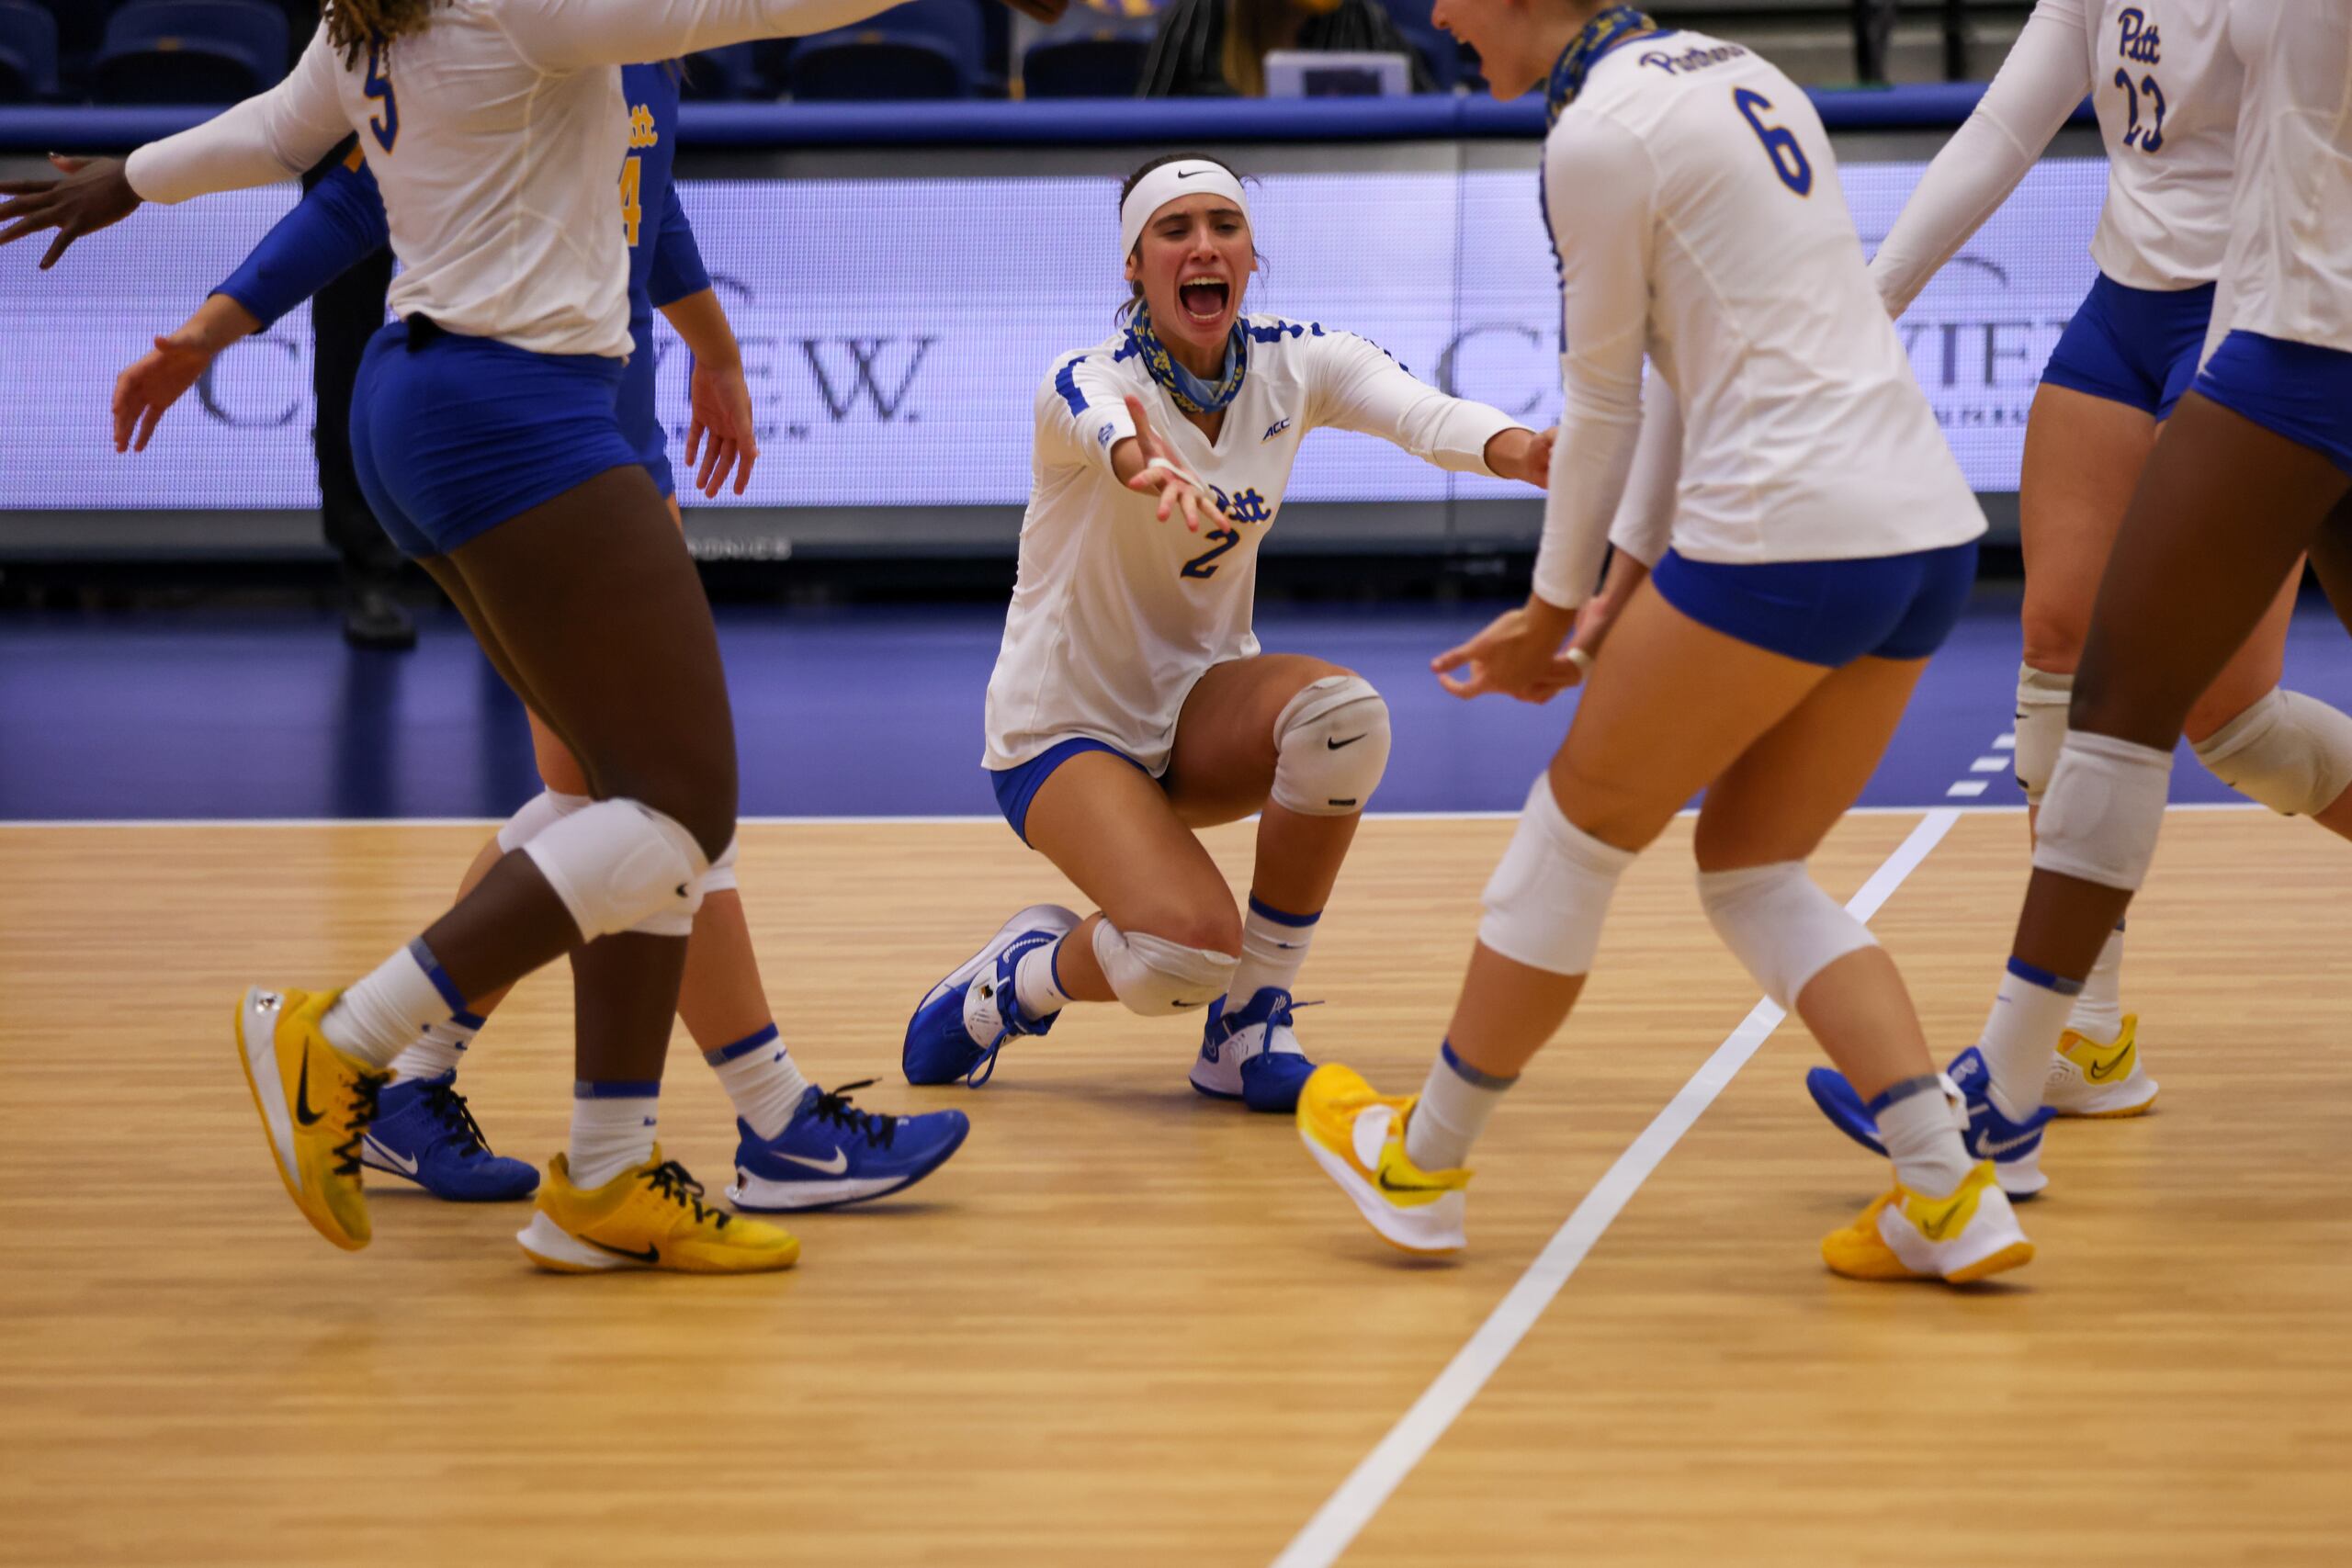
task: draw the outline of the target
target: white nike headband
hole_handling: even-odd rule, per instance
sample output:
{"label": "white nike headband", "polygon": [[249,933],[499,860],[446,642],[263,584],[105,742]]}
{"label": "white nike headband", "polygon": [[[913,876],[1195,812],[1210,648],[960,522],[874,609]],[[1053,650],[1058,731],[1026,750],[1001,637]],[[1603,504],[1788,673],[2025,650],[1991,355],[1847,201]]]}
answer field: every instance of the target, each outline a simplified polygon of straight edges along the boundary
{"label": "white nike headband", "polygon": [[1141,177],[1121,206],[1121,258],[1132,254],[1146,225],[1160,209],[1182,197],[1206,193],[1225,197],[1248,219],[1250,211],[1238,179],[1223,165],[1207,160],[1184,160],[1159,165]]}

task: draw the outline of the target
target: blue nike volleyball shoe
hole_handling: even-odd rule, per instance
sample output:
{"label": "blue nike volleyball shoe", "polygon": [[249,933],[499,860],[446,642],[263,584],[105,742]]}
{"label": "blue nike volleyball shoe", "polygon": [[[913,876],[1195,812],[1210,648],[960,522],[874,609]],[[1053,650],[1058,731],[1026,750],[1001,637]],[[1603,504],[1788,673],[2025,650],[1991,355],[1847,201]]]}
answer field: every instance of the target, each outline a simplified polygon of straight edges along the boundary
{"label": "blue nike volleyball shoe", "polygon": [[1227,1013],[1223,998],[1212,1003],[1204,1025],[1203,1043],[1189,1077],[1197,1092],[1212,1098],[1242,1100],[1251,1111],[1290,1115],[1295,1111],[1301,1090],[1316,1066],[1306,1058],[1292,1026],[1295,1003],[1289,991],[1272,987],[1258,989],[1245,1006]]}
{"label": "blue nike volleyball shoe", "polygon": [[[2046,1104],[2023,1122],[2010,1121],[1989,1100],[1990,1075],[1980,1048],[1972,1045],[1952,1061],[1945,1075],[1964,1101],[1970,1123],[1962,1138],[1971,1158],[1992,1161],[2000,1188],[2012,1199],[2029,1199],[2045,1189],[2049,1179],[2038,1166],[2044,1132],[2054,1112]],[[1806,1086],[1817,1107],[1836,1128],[1855,1142],[1884,1157],[1886,1152],[1872,1112],[1842,1075],[1833,1068],[1817,1066],[1807,1072]]]}
{"label": "blue nike volleyball shoe", "polygon": [[538,1172],[530,1163],[492,1154],[461,1094],[454,1087],[455,1071],[431,1077],[390,1085],[379,1090],[377,1115],[361,1142],[360,1159],[366,1167],[403,1178],[442,1200],[458,1201],[509,1201],[531,1198],[538,1186]]}
{"label": "blue nike volleyball shoe", "polygon": [[824,1209],[868,1201],[905,1189],[934,1171],[960,1148],[969,1131],[969,1117],[956,1109],[903,1117],[864,1111],[850,1104],[851,1092],[871,1086],[865,1079],[830,1092],[812,1086],[804,1094],[792,1117],[775,1138],[762,1139],[740,1119],[736,1182],[726,1194],[739,1209],[767,1212]]}
{"label": "blue nike volleyball shoe", "polygon": [[1058,906],[1038,904],[1013,915],[980,951],[932,988],[910,1018],[902,1050],[903,1075],[913,1085],[944,1084],[961,1077],[977,1089],[992,1076],[997,1053],[1012,1038],[1048,1032],[1059,1012],[1032,1019],[1020,1007],[1013,976],[1022,958],[1058,939],[1081,922],[1079,914]]}

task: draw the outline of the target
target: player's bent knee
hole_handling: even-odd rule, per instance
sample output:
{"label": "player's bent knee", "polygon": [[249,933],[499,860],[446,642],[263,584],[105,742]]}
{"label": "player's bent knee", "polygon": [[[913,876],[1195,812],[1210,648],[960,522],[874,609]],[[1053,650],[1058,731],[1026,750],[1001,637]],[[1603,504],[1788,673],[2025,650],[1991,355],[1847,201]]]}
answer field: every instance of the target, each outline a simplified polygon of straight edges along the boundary
{"label": "player's bent knee", "polygon": [[1148,932],[1124,933],[1105,919],[1095,927],[1092,942],[1095,956],[1118,999],[1131,1010],[1147,1017],[1204,1006],[1226,994],[1239,963],[1237,953],[1191,947]]}
{"label": "player's bent knee", "polygon": [[1302,815],[1345,816],[1360,812],[1382,779],[1392,745],[1391,719],[1385,698],[1363,677],[1351,673],[1319,679],[1302,688],[1283,709],[1273,727],[1278,759],[1271,795],[1277,805]]}
{"label": "player's bent knee", "polygon": [[2352,785],[2352,716],[2303,694],[2275,688],[2193,749],[2212,773],[2238,792],[2284,816],[2314,816],[2326,809]]}
{"label": "player's bent knee", "polygon": [[2066,738],[2039,818],[2032,863],[2036,868],[2115,889],[2135,892],[2144,879],[2161,828],[2172,761],[2171,752],[2075,728]]}
{"label": "player's bent knee", "polygon": [[2075,684],[2072,673],[2053,673],[2024,663],[2020,666],[2017,695],[2014,763],[2016,778],[2030,804],[2040,806],[2066,736],[2068,710]]}
{"label": "player's bent knee", "polygon": [[1852,952],[1877,944],[1867,928],[1817,886],[1802,860],[1699,874],[1700,900],[1715,931],[1769,998],[1790,1010],[1808,982],[1827,966]]}
{"label": "player's bent knee", "polygon": [[499,830],[495,838],[501,851],[510,852],[523,848],[550,826],[594,805],[592,796],[548,789],[525,803]]}
{"label": "player's bent knee", "polygon": [[1589,974],[1616,883],[1638,853],[1609,845],[1568,822],[1556,803],[1548,776],[1538,775],[1512,838],[1484,892],[1479,942],[1493,952],[1529,967],[1566,976]]}
{"label": "player's bent knee", "polygon": [[523,848],[570,913],[585,941],[623,932],[675,937],[689,935],[711,863],[684,826],[638,801],[614,798],[593,805],[547,827]]}

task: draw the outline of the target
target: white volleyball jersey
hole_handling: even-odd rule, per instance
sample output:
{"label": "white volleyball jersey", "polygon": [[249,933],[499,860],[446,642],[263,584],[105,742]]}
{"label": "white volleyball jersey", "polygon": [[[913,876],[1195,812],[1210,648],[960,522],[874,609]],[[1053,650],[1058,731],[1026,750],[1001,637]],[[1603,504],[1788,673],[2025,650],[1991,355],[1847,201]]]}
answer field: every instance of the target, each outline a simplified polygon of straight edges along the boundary
{"label": "white volleyball jersey", "polygon": [[1777,69],[1740,46],[1683,31],[1625,44],[1603,57],[1546,138],[1544,196],[1562,272],[1565,406],[1554,458],[1535,589],[1548,603],[1574,606],[1592,592],[1608,526],[1623,495],[1638,427],[1644,355],[1676,395],[1685,425],[1669,526],[1672,548],[1690,559],[1738,563],[1880,557],[1956,544],[1981,535],[1985,525],[1867,273],[1825,130],[1804,94]]}
{"label": "white volleyball jersey", "polygon": [[[1084,736],[1115,747],[1157,774],[1165,770],[1182,705],[1199,676],[1215,664],[1258,653],[1251,617],[1259,544],[1278,515],[1300,444],[1308,431],[1324,426],[1374,434],[1447,470],[1485,474],[1487,442],[1520,423],[1490,406],[1450,397],[1420,381],[1374,344],[1353,334],[1266,316],[1248,316],[1248,369],[1215,443],[1184,418],[1148,371],[1125,332],[1057,360],[1036,392],[1032,495],[1021,534],[1018,579],[987,695],[985,766],[1001,771],[1030,760],[1060,740]],[[1155,429],[1209,491],[1224,515],[1193,534],[1177,513],[1159,522],[1155,498],[1125,488],[1113,471],[1112,450],[1135,431],[1123,400],[1139,398]]]}
{"label": "white volleyball jersey", "polygon": [[2231,39],[2245,71],[2246,94],[2240,127],[2241,179],[2232,212],[2232,233],[2216,325],[2352,353],[2352,14],[2341,0],[2238,0],[2232,16]]}
{"label": "white volleyball jersey", "polygon": [[2101,272],[2118,283],[2151,290],[2179,290],[2215,280],[2227,243],[2241,71],[2226,37],[2228,0],[2041,0],[1976,109],[1931,164],[1874,259],[1871,269],[1890,307],[1899,312],[2013,191],[2086,95],[2092,98],[2109,160],[2109,190],[2091,253]]}
{"label": "white volleyball jersey", "polygon": [[134,152],[126,173],[143,198],[170,203],[218,190],[273,183],[304,172],[353,130],[383,193],[392,249],[403,266],[390,293],[396,314],[428,316],[451,332],[496,339],[535,352],[624,357],[630,349],[627,251],[611,175],[624,161],[629,119],[619,85],[620,64],[674,57],[757,37],[819,31],[878,12],[888,0],[443,0],[422,30],[359,53],[347,66],[321,27],[291,74],[276,87],[201,126]]}

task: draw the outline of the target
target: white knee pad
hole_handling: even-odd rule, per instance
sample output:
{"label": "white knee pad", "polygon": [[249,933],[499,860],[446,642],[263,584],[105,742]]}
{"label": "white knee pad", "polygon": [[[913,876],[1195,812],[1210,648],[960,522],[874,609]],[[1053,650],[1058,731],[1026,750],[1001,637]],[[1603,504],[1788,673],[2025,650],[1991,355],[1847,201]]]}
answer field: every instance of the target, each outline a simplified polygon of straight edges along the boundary
{"label": "white knee pad", "polygon": [[502,852],[510,852],[522,848],[552,824],[594,805],[592,796],[545,790],[520,807],[499,830],[496,840]]}
{"label": "white knee pad", "polygon": [[2052,673],[2021,664],[2017,693],[2014,764],[2015,775],[2030,804],[2039,806],[2047,789],[2065,737],[2075,676]]}
{"label": "white knee pad", "polygon": [[2160,832],[2172,761],[2171,753],[2108,737],[2084,732],[2069,732],[2039,818],[2033,866],[2116,889],[2136,892],[2145,876]]}
{"label": "white knee pad", "polygon": [[1374,688],[1359,675],[1320,678],[1303,688],[1282,711],[1273,726],[1278,759],[1272,792],[1273,801],[1288,809],[1304,815],[1343,816],[1361,811],[1382,778],[1393,740],[1388,705]]}
{"label": "white knee pad", "polygon": [[1608,845],[1569,823],[1558,808],[1547,775],[1538,775],[1527,799],[1516,832],[1484,892],[1479,942],[1500,955],[1528,966],[1567,976],[1589,973],[1614,887],[1637,853]]}
{"label": "white knee pad", "polygon": [[2352,716],[2302,694],[2274,688],[2227,725],[2193,748],[2198,757],[2222,783],[2283,816],[2313,816],[2334,803],[2352,784]]}
{"label": "white knee pad", "polygon": [[1227,994],[1238,964],[1238,956],[1183,946],[1148,933],[1121,933],[1107,919],[1097,924],[1092,939],[1093,951],[1117,998],[1131,1010],[1146,1016],[1159,1016],[1177,1010],[1203,1007]]}
{"label": "white knee pad", "polygon": [[1702,905],[1718,935],[1772,1001],[1791,1010],[1807,983],[1836,960],[1876,942],[1869,930],[1815,884],[1804,862],[1787,862],[1749,868],[1701,873],[1697,878]]}
{"label": "white knee pad", "polygon": [[709,863],[692,835],[676,821],[633,800],[611,799],[592,805],[545,828],[523,848],[560,897],[587,941],[625,931],[679,938],[689,934]]}
{"label": "white knee pad", "polygon": [[705,897],[713,893],[738,889],[739,885],[736,873],[738,855],[738,840],[730,840],[726,849],[711,863],[708,870],[701,879],[700,891]]}

